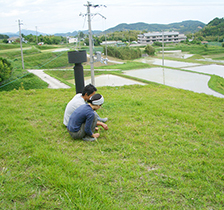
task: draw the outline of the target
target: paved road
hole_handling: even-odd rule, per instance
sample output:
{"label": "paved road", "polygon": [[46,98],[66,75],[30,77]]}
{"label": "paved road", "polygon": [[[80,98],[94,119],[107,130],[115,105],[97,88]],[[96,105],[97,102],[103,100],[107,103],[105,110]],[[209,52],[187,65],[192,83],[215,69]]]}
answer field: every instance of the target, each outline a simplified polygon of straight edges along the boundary
{"label": "paved road", "polygon": [[44,72],[43,70],[28,70],[29,72],[34,74],[40,78],[44,81],[48,83],[49,84],[48,88],[56,89],[63,88],[69,88],[71,87],[67,85],[52,77],[45,73]]}

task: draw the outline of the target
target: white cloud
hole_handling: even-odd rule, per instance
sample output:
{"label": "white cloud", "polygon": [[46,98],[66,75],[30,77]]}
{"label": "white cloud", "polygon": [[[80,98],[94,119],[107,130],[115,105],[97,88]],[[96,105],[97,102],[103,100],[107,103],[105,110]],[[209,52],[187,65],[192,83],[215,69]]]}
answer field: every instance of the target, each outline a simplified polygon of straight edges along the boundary
{"label": "white cloud", "polygon": [[2,18],[7,17],[7,18],[10,17],[15,17],[22,14],[25,14],[29,11],[23,11],[15,10],[15,9],[8,12],[2,12],[0,13],[0,17],[4,17]]}
{"label": "white cloud", "polygon": [[[209,0],[159,0],[154,1],[144,0],[135,1],[137,0],[92,0],[91,4],[105,4],[107,8],[103,7],[91,8],[91,13],[99,13],[106,17],[106,21],[99,16],[92,17],[92,30],[105,30],[108,28],[113,27],[121,23],[134,23],[138,22],[168,24],[174,22],[180,22],[184,20],[198,20],[207,23],[216,17],[223,18],[224,4],[223,0],[216,0],[213,2]],[[0,0],[0,15],[1,19],[0,24],[0,33],[10,30],[17,31],[17,25],[13,30],[15,20],[22,19],[26,29],[33,30],[36,26],[43,32],[49,33],[64,32],[71,32],[75,30],[86,30],[88,26],[86,18],[78,16],[80,13],[85,14],[87,11],[86,0],[17,0]]]}

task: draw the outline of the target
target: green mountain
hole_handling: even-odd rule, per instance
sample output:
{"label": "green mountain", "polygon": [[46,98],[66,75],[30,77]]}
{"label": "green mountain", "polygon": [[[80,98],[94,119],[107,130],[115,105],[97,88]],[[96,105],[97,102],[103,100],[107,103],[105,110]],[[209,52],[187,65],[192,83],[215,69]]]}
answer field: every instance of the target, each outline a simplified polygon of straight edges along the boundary
{"label": "green mountain", "polygon": [[149,24],[141,22],[137,23],[128,24],[124,23],[118,25],[105,31],[107,33],[115,32],[116,31],[135,30],[142,31],[144,30],[149,32],[162,31],[162,30],[169,31],[178,31],[179,33],[183,33],[185,34],[198,32],[200,30],[205,26],[205,24],[199,21],[187,20],[189,21],[184,21],[176,23],[166,24]]}
{"label": "green mountain", "polygon": [[199,31],[199,34],[204,37],[213,36],[223,36],[224,34],[224,18],[216,18],[214,19],[207,24],[203,29]]}

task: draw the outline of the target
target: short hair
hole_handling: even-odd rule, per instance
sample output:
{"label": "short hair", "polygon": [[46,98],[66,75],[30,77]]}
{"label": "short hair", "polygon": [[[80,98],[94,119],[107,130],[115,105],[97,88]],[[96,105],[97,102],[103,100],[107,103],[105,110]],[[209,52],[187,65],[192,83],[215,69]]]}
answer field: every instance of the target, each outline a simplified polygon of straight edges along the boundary
{"label": "short hair", "polygon": [[83,90],[82,92],[82,96],[83,96],[87,93],[88,96],[92,94],[93,92],[97,91],[96,87],[91,84],[87,85],[86,85]]}

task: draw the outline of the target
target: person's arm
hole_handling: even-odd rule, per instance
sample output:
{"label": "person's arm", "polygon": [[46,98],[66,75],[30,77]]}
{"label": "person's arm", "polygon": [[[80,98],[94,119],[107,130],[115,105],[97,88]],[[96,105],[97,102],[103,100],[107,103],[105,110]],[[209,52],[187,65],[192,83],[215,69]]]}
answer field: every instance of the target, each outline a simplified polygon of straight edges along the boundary
{"label": "person's arm", "polygon": [[[108,128],[107,124],[103,123],[104,122],[97,121],[97,126],[101,126],[106,130],[108,130]],[[92,134],[92,137],[97,138],[101,135],[98,133],[94,133],[96,134]]]}
{"label": "person's arm", "polygon": [[97,126],[101,126],[105,129],[103,130],[108,130],[108,128],[107,124],[103,123],[104,122],[97,121]]}
{"label": "person's arm", "polygon": [[93,121],[94,117],[94,113],[89,115],[88,114],[85,124],[85,133],[90,136],[94,135],[93,134],[91,128]]}

